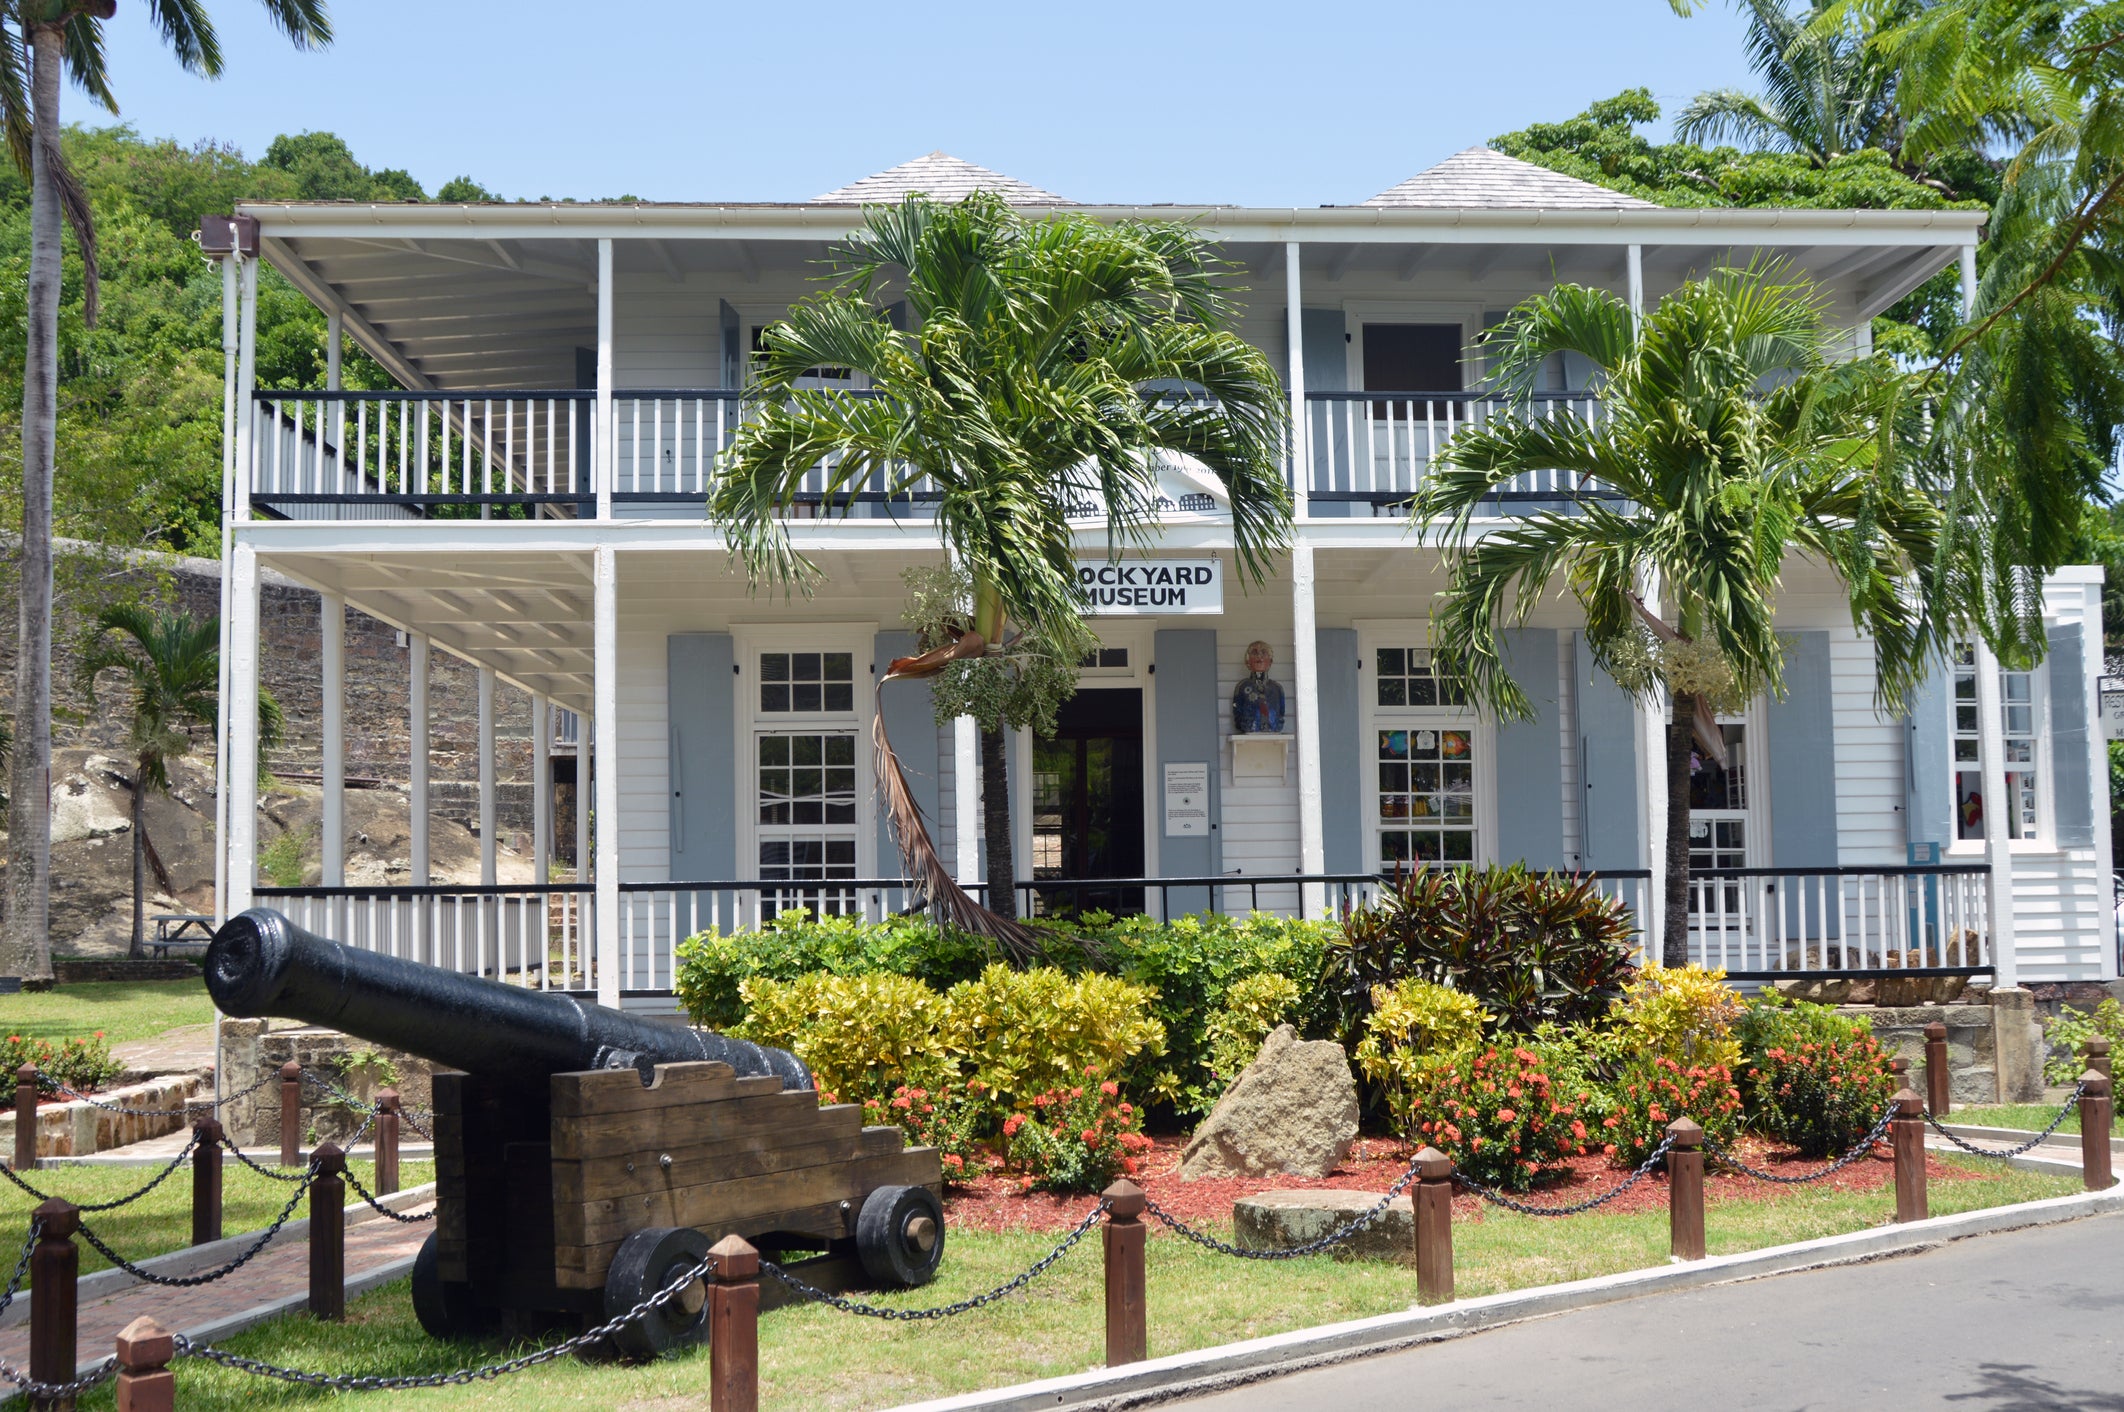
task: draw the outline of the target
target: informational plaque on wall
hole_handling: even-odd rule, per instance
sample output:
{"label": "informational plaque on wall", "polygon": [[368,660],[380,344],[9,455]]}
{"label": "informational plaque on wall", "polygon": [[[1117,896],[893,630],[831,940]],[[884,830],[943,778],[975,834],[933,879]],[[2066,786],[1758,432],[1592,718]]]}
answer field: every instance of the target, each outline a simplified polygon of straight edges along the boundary
{"label": "informational plaque on wall", "polygon": [[1164,764],[1164,834],[1168,837],[1202,836],[1209,832],[1209,762],[1178,762]]}

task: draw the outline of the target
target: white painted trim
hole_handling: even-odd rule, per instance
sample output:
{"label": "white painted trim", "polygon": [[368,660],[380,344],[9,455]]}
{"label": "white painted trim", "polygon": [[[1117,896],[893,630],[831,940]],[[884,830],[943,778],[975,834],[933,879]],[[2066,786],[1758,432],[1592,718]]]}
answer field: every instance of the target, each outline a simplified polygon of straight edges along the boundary
{"label": "white painted trim", "polygon": [[320,595],[322,682],[320,720],[322,759],[321,884],[328,887],[344,886],[345,842],[345,736],[344,713],[345,691],[345,601],[337,595]]}
{"label": "white painted trim", "polygon": [[1309,421],[1305,414],[1306,374],[1303,349],[1303,318],[1300,243],[1292,241],[1285,243],[1287,372],[1290,423],[1289,438],[1293,475],[1294,514],[1301,518],[1307,514],[1311,460],[1309,448]]}
{"label": "white painted trim", "polygon": [[[221,261],[224,374],[220,564],[232,565],[232,522],[235,468],[238,464],[239,363],[238,256],[232,254]],[[219,711],[215,731],[215,847],[214,908],[216,924],[227,919],[228,849],[220,845],[228,839],[228,711]],[[219,587],[219,637],[216,702],[230,701],[231,617],[229,574],[224,570]],[[217,1027],[217,1095],[221,1068]]]}
{"label": "white painted trim", "polygon": [[408,633],[409,672],[409,885],[420,886],[430,883],[432,859],[430,832],[430,796],[431,716],[429,698],[430,674],[430,644],[425,635]]}
{"label": "white painted trim", "polygon": [[[735,840],[737,870],[741,877],[758,877],[759,827],[753,803],[757,786],[757,737],[761,731],[846,728],[852,719],[856,742],[857,816],[854,824],[858,877],[878,877],[877,828],[872,730],[875,707],[875,637],[882,629],[876,621],[797,625],[770,623],[730,624],[734,655],[740,670],[735,676],[732,753],[737,783]],[[762,651],[847,651],[853,656],[853,713],[780,713],[765,716],[757,709],[758,657]]]}
{"label": "white painted trim", "polygon": [[478,694],[477,701],[478,809],[480,832],[481,884],[491,886],[497,881],[495,718],[495,672],[491,667],[481,666],[477,671]]}
{"label": "white painted trim", "polygon": [[979,761],[979,726],[972,716],[959,716],[953,722],[955,878],[963,885],[971,886],[981,878],[981,823]]}
{"label": "white painted trim", "polygon": [[601,522],[612,520],[612,493],[616,472],[616,429],[613,416],[615,326],[615,288],[613,243],[609,237],[598,241],[597,258],[597,317],[595,427],[593,437],[592,472],[595,479],[596,517]]}
{"label": "white painted trim", "polygon": [[230,733],[227,913],[231,915],[251,907],[256,872],[259,768],[258,705],[260,687],[259,594],[258,565],[255,551],[239,544],[230,565],[231,586],[228,595],[231,640],[230,691],[226,713]]}
{"label": "white painted trim", "polygon": [[1998,661],[1988,641],[1978,634],[1975,641],[1979,724],[1979,745],[1986,813],[1985,849],[1991,872],[1987,891],[1989,940],[1996,987],[2010,989],[2017,985],[2017,960],[2014,941],[2013,854],[2005,829],[1994,825],[1992,815],[2005,805],[2001,704]]}
{"label": "white painted trim", "polygon": [[1626,247],[1626,262],[1627,296],[1633,322],[1633,330],[1642,323],[1645,300],[1645,289],[1643,263],[1643,245],[1633,242]]}
{"label": "white painted trim", "polygon": [[[1299,873],[1316,875],[1325,871],[1321,742],[1318,716],[1319,678],[1316,599],[1316,568],[1313,548],[1301,539],[1290,552],[1293,618],[1293,662],[1298,770]],[[1319,916],[1327,903],[1319,884],[1304,888],[1300,906],[1305,916]]]}
{"label": "white painted trim", "polygon": [[1414,728],[1469,729],[1472,734],[1475,861],[1479,866],[1499,862],[1497,765],[1496,758],[1498,734],[1494,714],[1474,708],[1385,708],[1396,714],[1382,718],[1375,686],[1378,647],[1412,647],[1429,651],[1431,621],[1426,618],[1356,620],[1360,667],[1359,696],[1361,780],[1359,806],[1366,871],[1379,872],[1385,868],[1379,845],[1379,814],[1378,761],[1374,744],[1378,730],[1409,721]]}
{"label": "white painted trim", "polygon": [[[616,556],[608,546],[595,551],[593,589],[595,735],[593,781],[596,798],[594,855],[596,990],[599,1004],[617,1007],[621,997],[621,944],[618,843],[622,805],[618,753],[618,590]],[[578,761],[584,758],[583,746],[578,745]]]}
{"label": "white painted trim", "polygon": [[533,735],[533,881],[541,885],[550,881],[553,848],[553,794],[551,760],[551,745],[553,730],[553,708],[550,699],[542,694],[533,694],[530,725]]}

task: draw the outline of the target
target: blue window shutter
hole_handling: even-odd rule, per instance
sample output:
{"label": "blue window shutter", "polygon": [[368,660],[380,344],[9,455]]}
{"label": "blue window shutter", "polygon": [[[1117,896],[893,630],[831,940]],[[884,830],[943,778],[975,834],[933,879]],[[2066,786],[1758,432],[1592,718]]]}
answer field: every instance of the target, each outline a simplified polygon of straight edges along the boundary
{"label": "blue window shutter", "polygon": [[1562,746],[1560,734],[1557,632],[1549,629],[1515,629],[1504,632],[1506,667],[1534,707],[1534,718],[1501,724],[1497,732],[1496,773],[1498,862],[1522,861],[1537,869],[1566,868],[1560,803],[1562,788]]}
{"label": "blue window shutter", "polygon": [[2049,701],[2055,842],[2060,849],[2090,848],[2094,845],[2093,795],[2087,711],[2087,657],[2081,623],[2052,626],[2048,631]]}
{"label": "blue window shutter", "polygon": [[[1156,830],[1160,877],[1205,877],[1221,872],[1219,720],[1220,709],[1215,631],[1199,629],[1159,629],[1154,638],[1157,758],[1144,783],[1151,796],[1153,825]],[[1208,764],[1210,833],[1177,839],[1163,833],[1164,765],[1191,762]],[[1207,888],[1174,890],[1168,898],[1169,915],[1178,916],[1209,910],[1211,899]]]}
{"label": "blue window shutter", "polygon": [[1955,840],[1951,779],[1951,669],[1941,660],[1916,687],[1906,725],[1906,780],[1907,842],[1934,843],[1943,850]]}
{"label": "blue window shutter", "polygon": [[[935,721],[931,683],[926,680],[896,681],[877,694],[878,708],[908,788],[930,826],[934,840],[939,814],[941,764],[939,734]],[[893,659],[914,655],[919,650],[916,635],[903,631],[878,632],[874,640],[875,682],[881,680]],[[877,863],[880,876],[896,876],[901,869],[900,855],[883,808],[876,808]],[[859,791],[869,793],[871,781],[858,781]]]}
{"label": "blue window shutter", "polygon": [[[1302,309],[1301,320],[1305,384],[1308,393],[1345,391],[1349,388],[1346,319],[1342,309],[1309,309]],[[1315,475],[1312,484],[1323,488],[1336,483],[1328,464],[1331,448],[1319,439],[1325,416],[1323,408],[1331,409],[1338,416],[1342,410],[1337,404],[1308,403],[1304,413],[1316,443],[1314,451]],[[1321,501],[1308,504],[1312,516],[1348,517],[1360,508],[1346,501]],[[1350,468],[1344,465],[1341,484],[1347,485]]]}
{"label": "blue window shutter", "polygon": [[1831,867],[1839,864],[1830,641],[1828,632],[1811,631],[1792,634],[1785,658],[1786,697],[1768,701],[1765,712],[1770,826],[1770,862],[1781,867]]}
{"label": "blue window shutter", "polygon": [[731,635],[723,633],[672,634],[667,640],[667,706],[670,741],[669,783],[670,877],[676,881],[726,881],[757,874],[756,859],[740,869],[735,850],[737,780],[734,764],[734,647]]}
{"label": "blue window shutter", "polygon": [[1596,665],[1583,633],[1573,635],[1581,761],[1583,865],[1588,870],[1635,870],[1645,866],[1640,830],[1639,807],[1640,777],[1636,701]]}
{"label": "blue window shutter", "polygon": [[1331,874],[1353,874],[1367,872],[1366,821],[1362,816],[1364,749],[1367,743],[1362,737],[1361,692],[1366,688],[1361,675],[1357,634],[1353,628],[1316,629],[1317,718],[1321,772],[1324,870]]}

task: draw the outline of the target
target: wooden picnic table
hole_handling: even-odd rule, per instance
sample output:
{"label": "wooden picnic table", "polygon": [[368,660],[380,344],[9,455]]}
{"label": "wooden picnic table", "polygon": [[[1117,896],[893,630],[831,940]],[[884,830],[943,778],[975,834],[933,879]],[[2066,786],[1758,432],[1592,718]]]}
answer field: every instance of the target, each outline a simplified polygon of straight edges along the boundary
{"label": "wooden picnic table", "polygon": [[214,920],[210,915],[188,914],[155,914],[152,919],[155,925],[155,934],[148,944],[156,959],[166,958],[172,948],[181,951],[204,950],[213,938]]}

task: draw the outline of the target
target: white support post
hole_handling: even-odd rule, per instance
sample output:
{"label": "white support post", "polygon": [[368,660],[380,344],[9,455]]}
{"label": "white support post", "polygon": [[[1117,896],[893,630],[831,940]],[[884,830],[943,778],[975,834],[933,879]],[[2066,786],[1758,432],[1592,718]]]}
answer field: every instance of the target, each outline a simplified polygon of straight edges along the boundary
{"label": "white support post", "polygon": [[[216,702],[230,700],[230,641],[231,587],[228,569],[232,563],[233,501],[238,449],[239,365],[239,256],[233,252],[222,260],[222,341],[224,356],[223,452],[220,560],[222,571]],[[226,711],[222,711],[216,727],[215,749],[214,906],[216,925],[228,918],[228,776],[229,736]],[[222,1071],[217,1061],[217,1080]]]}
{"label": "white support post", "polygon": [[494,885],[497,881],[495,701],[496,674],[491,667],[481,666],[478,672],[478,803],[481,838],[481,885]]}
{"label": "white support post", "polygon": [[2015,807],[2006,790],[2003,751],[2003,727],[1999,664],[1990,644],[1979,635],[1975,641],[1979,740],[1985,850],[1990,873],[1987,883],[1987,917],[1995,989],[2013,989],[2018,985],[2014,930],[2012,836]]}
{"label": "white support post", "polygon": [[321,881],[325,887],[344,887],[345,833],[344,791],[345,773],[345,739],[344,716],[345,684],[345,603],[339,595],[320,595],[320,619],[323,690],[320,709],[322,810],[321,833],[322,868]]}
{"label": "white support post", "polygon": [[1979,286],[1975,244],[1961,246],[1959,262],[1961,305],[1962,315],[1965,321],[1973,319]]}
{"label": "white support post", "polygon": [[431,871],[429,774],[430,760],[430,642],[423,634],[409,634],[409,884],[422,887],[430,883]]}
{"label": "white support post", "polygon": [[593,460],[596,494],[596,511],[599,521],[612,518],[612,495],[616,473],[616,432],[613,415],[614,339],[614,278],[613,243],[608,237],[598,240],[598,258],[595,428]]}
{"label": "white support post", "polygon": [[1627,283],[1627,295],[1633,321],[1633,331],[1640,326],[1643,318],[1645,293],[1642,258],[1643,245],[1632,243],[1627,246],[1626,259]]}
{"label": "white support post", "polygon": [[257,437],[257,415],[253,396],[256,373],[257,260],[242,261],[239,324],[237,433],[237,451],[230,503],[232,520],[239,525],[250,520],[250,494],[255,467],[255,449]]}
{"label": "white support post", "polygon": [[578,714],[575,759],[574,813],[575,830],[574,869],[576,883],[588,883],[591,877],[591,858],[589,853],[590,827],[591,755],[594,723],[587,714]]}
{"label": "white support post", "polygon": [[258,566],[254,547],[240,542],[233,547],[229,594],[231,652],[230,673],[231,692],[225,714],[230,738],[227,912],[232,915],[250,907],[256,875],[259,755],[258,710],[260,679]]}
{"label": "white support post", "polygon": [[1286,242],[1286,264],[1288,391],[1290,400],[1290,444],[1292,487],[1295,516],[1301,520],[1309,514],[1308,498],[1311,473],[1303,343],[1302,297],[1299,241]]}
{"label": "white support post", "polygon": [[[599,1005],[618,1006],[621,987],[618,837],[619,781],[617,756],[617,591],[615,550],[608,544],[595,549],[594,604],[594,635],[595,765],[593,776],[596,799],[594,848],[596,992]],[[583,754],[578,746],[579,772]]]}
{"label": "white support post", "polygon": [[534,883],[542,885],[551,881],[552,835],[552,794],[551,767],[552,707],[548,696],[533,695],[531,718],[533,741],[533,841]]}
{"label": "white support post", "polygon": [[[1299,872],[1314,875],[1325,871],[1320,732],[1316,704],[1319,699],[1315,600],[1314,548],[1301,537],[1291,549],[1295,692],[1298,763]],[[1302,887],[1301,906],[1306,916],[1319,917],[1326,908],[1326,892],[1320,884],[1307,884]],[[1355,801],[1341,801],[1341,807],[1350,807]]]}
{"label": "white support post", "polygon": [[980,881],[982,867],[979,744],[979,727],[973,716],[959,716],[953,721],[955,875],[963,887]]}

